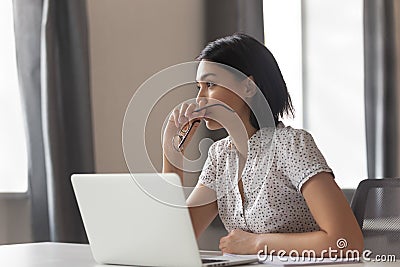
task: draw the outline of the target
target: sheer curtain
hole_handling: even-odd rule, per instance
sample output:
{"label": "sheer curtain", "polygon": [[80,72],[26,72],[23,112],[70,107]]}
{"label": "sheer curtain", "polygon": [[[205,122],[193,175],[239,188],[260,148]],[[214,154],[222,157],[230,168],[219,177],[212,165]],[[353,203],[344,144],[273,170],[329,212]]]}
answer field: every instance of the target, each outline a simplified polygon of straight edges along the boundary
{"label": "sheer curtain", "polygon": [[87,30],[86,1],[74,0],[13,0],[19,81],[23,99],[28,137],[30,194],[32,210],[32,232],[34,241],[87,242],[79,212],[71,186],[70,175],[74,173],[94,172],[90,95]]}
{"label": "sheer curtain", "polygon": [[364,0],[364,18],[365,72],[365,100],[367,147],[368,173],[369,178],[396,177],[400,177],[400,110],[399,106],[400,102],[400,1],[394,0]]}
{"label": "sheer curtain", "polygon": [[220,37],[238,32],[242,32],[250,35],[262,43],[264,43],[263,18],[263,9],[262,0],[220,0],[216,1],[212,0],[205,0],[205,39],[207,42],[212,41]]}

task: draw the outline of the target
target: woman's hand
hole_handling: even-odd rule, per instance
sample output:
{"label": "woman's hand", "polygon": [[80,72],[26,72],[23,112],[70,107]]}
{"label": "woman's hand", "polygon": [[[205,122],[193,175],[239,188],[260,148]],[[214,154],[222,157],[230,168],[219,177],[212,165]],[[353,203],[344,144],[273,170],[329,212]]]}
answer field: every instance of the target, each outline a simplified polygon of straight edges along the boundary
{"label": "woman's hand", "polygon": [[220,239],[219,249],[224,253],[237,254],[257,254],[259,250],[258,247],[258,234],[246,232],[240,229],[234,229],[226,236]]}
{"label": "woman's hand", "polygon": [[[176,147],[173,146],[173,139],[184,126],[200,118],[205,115],[205,110],[198,112],[193,112],[195,109],[203,107],[206,101],[200,100],[198,106],[194,103],[189,104],[185,103],[179,109],[175,109],[170,116],[164,132],[163,141],[163,148],[164,154],[168,153],[177,154],[174,152],[178,152],[180,154]],[[184,148],[188,145],[193,135],[197,129],[200,123],[195,123],[192,128],[186,139],[182,148],[182,152],[184,152]]]}
{"label": "woman's hand", "polygon": [[[200,123],[194,123],[194,124],[184,143],[181,149],[177,149],[177,143],[175,142],[173,143],[174,138],[177,138],[178,131],[182,129],[182,127],[196,119],[203,117],[206,111],[206,110],[199,112],[193,112],[196,108],[200,108],[205,106],[206,101],[200,100],[198,105],[193,103],[189,104],[186,103],[182,105],[180,109],[175,109],[171,114],[168,121],[164,131],[163,138],[163,163],[162,172],[175,172],[183,179],[183,172],[182,168],[183,162],[183,153],[185,148],[189,143],[192,137]],[[183,181],[181,179],[182,185]]]}

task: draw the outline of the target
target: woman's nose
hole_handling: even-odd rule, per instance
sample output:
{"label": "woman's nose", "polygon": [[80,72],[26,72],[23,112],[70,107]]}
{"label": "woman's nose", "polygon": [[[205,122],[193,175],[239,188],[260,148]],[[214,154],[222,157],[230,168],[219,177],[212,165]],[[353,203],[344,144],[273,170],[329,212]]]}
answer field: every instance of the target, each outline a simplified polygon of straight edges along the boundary
{"label": "woman's nose", "polygon": [[205,106],[205,104],[206,106],[208,102],[206,98],[204,97],[198,97],[197,96],[196,101],[197,104],[200,108]]}
{"label": "woman's nose", "polygon": [[201,87],[199,90],[199,91],[196,98],[196,103],[199,103],[200,100],[206,101],[207,103],[207,96],[206,89],[205,89]]}

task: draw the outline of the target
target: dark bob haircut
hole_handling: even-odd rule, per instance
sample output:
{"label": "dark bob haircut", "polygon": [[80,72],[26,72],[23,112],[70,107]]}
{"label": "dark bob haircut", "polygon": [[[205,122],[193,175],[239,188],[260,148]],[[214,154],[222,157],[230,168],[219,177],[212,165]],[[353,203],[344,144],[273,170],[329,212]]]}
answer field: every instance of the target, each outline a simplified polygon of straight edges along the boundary
{"label": "dark bob haircut", "polygon": [[[262,44],[253,38],[243,33],[235,33],[235,34],[221,38],[209,43],[200,53],[196,60],[206,60],[227,65],[240,71],[247,76],[252,76],[255,83],[259,88],[269,104],[276,125],[280,119],[285,115],[290,115],[294,116],[294,109],[284,80],[278,65],[272,53]],[[254,128],[259,129],[258,123],[253,112],[251,112],[250,122]]]}

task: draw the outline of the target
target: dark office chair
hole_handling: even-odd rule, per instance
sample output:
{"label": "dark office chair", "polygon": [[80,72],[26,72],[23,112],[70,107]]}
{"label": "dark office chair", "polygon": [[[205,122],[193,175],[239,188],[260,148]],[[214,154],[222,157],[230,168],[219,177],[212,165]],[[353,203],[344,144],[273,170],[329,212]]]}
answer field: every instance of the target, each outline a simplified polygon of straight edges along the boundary
{"label": "dark office chair", "polygon": [[357,220],[363,232],[365,248],[372,251],[372,256],[379,255],[396,255],[396,258],[400,258],[400,178],[386,178],[384,179],[369,179],[361,181],[352,199],[351,206]]}

